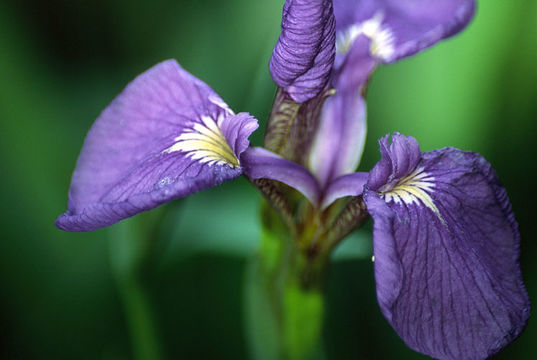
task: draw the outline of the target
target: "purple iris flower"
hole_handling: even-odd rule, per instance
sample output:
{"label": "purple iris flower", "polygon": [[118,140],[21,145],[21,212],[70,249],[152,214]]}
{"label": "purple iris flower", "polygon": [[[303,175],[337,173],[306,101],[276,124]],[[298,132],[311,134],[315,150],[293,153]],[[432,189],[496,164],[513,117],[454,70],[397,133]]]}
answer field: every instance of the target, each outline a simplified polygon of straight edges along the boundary
{"label": "purple iris flower", "polygon": [[[286,0],[283,10],[282,32],[270,63],[271,74],[280,88],[272,112],[294,120],[280,123],[278,129],[289,145],[270,150],[250,146],[248,138],[258,127],[257,121],[247,113],[235,114],[210,87],[184,70],[173,59],[158,64],[135,79],[102,113],[89,131],[72,178],[67,211],[57,219],[56,225],[66,231],[88,231],[110,225],[138,213],[244,175],[251,180],[263,179],[285,184],[299,191],[310,210],[293,215],[298,218],[306,213],[329,217],[334,200],[351,197],[359,205],[347,222],[335,220],[321,224],[318,233],[340,240],[368,214],[374,219],[373,248],[378,301],[383,314],[400,336],[411,348],[439,359],[484,359],[496,353],[520,334],[529,318],[529,300],[521,278],[519,262],[519,234],[507,195],[491,165],[480,155],[451,148],[422,153],[415,139],[398,134],[380,139],[381,159],[369,173],[354,173],[362,154],[366,130],[365,87],[372,72],[379,63],[390,63],[416,53],[462,30],[472,18],[475,5],[473,0],[361,0]],[[297,154],[296,142],[307,156]],[[342,223],[352,226],[342,231]]]}
{"label": "purple iris flower", "polygon": [[[316,182],[310,174],[300,166],[267,151],[251,149],[249,156],[244,157],[249,144],[248,137],[258,126],[257,121],[247,113],[235,114],[219,96],[207,85],[187,72],[174,60],[168,60],[153,67],[135,79],[124,90],[100,115],[91,128],[86,138],[73,175],[69,193],[68,210],[56,220],[56,225],[65,231],[89,231],[116,223],[121,220],[162,204],[220,184],[243,174],[245,169],[252,169],[250,177],[254,179],[260,177],[283,181],[295,186],[313,200],[317,195]],[[257,163],[257,167],[248,162]]]}

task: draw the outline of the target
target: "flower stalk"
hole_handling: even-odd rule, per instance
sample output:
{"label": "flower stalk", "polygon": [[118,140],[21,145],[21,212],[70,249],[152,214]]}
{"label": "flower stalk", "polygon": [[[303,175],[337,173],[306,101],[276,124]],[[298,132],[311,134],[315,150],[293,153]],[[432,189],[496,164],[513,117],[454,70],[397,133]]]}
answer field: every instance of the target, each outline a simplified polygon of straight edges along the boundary
{"label": "flower stalk", "polygon": [[[253,345],[254,358],[259,358],[258,353],[272,354],[272,358],[264,356],[261,358],[274,359],[299,360],[320,359],[322,353],[321,336],[324,313],[324,297],[323,293],[325,277],[328,266],[328,257],[323,254],[310,254],[299,245],[296,236],[275,211],[265,202],[262,207],[263,228],[261,250],[252,263],[251,275],[248,279],[247,288],[252,288],[253,284],[258,285],[257,297],[251,296],[247,297],[246,305],[256,311],[250,311],[249,328],[267,328],[265,324],[255,324],[255,322],[267,321],[260,315],[269,313],[274,321],[273,325],[272,344],[262,344],[266,347],[257,351]],[[250,341],[257,342],[251,338],[260,332],[250,333]],[[305,233],[300,235],[301,240],[305,240]]]}
{"label": "flower stalk", "polygon": [[111,229],[110,254],[111,267],[123,305],[131,340],[133,357],[137,360],[158,360],[163,359],[157,328],[154,310],[152,306],[147,284],[147,279],[155,248],[155,240],[165,209],[160,209],[153,213],[148,213],[141,217],[124,222]]}

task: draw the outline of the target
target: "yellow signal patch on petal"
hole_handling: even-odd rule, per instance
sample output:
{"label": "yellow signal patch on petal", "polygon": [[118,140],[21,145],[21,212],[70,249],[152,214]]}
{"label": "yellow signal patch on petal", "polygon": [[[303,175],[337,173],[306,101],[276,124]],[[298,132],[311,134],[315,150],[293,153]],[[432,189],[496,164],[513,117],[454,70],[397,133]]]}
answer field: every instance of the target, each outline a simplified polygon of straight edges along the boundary
{"label": "yellow signal patch on petal", "polygon": [[174,139],[177,142],[163,152],[169,153],[177,151],[187,152],[187,156],[202,163],[225,165],[232,167],[239,167],[240,163],[225,138],[216,121],[208,116],[201,116],[202,123],[196,123],[192,129],[186,131],[182,134]]}
{"label": "yellow signal patch on petal", "polygon": [[429,208],[445,225],[445,222],[433,200],[430,195],[434,190],[434,177],[423,171],[423,168],[418,168],[408,175],[400,179],[396,185],[390,190],[381,193],[381,197],[383,197],[386,202],[395,202],[396,204],[400,204],[404,203],[408,205],[413,204],[421,205],[422,204]]}

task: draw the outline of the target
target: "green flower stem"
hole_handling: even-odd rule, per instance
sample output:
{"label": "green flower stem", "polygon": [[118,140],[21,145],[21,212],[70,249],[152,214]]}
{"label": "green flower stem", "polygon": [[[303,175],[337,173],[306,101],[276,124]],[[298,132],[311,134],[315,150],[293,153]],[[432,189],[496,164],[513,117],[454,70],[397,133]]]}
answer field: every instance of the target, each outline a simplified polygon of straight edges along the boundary
{"label": "green flower stem", "polygon": [[111,228],[112,236],[110,243],[110,258],[112,271],[116,280],[124,308],[132,343],[133,357],[138,360],[159,360],[163,358],[157,334],[156,322],[147,287],[147,277],[154,254],[155,246],[154,240],[155,236],[155,224],[159,224],[162,217],[162,210],[149,213],[142,214],[135,218],[124,221]]}
{"label": "green flower stem", "polygon": [[263,209],[263,232],[262,245],[258,257],[252,261],[248,272],[246,289],[247,323],[248,332],[253,358],[260,360],[300,360],[323,359],[323,353],[321,337],[324,312],[324,299],[323,292],[324,276],[328,261],[328,257],[321,254],[310,255],[300,247],[295,235],[267,204]]}
{"label": "green flower stem", "polygon": [[118,284],[123,302],[131,338],[134,358],[138,360],[157,360],[162,359],[159,343],[156,334],[156,329],[151,305],[146,292],[141,283],[135,279],[131,278],[123,278]]}
{"label": "green flower stem", "polygon": [[283,294],[282,318],[283,358],[294,360],[310,359],[319,358],[322,353],[321,343],[320,339],[324,314],[324,297],[322,289],[324,264],[310,264],[303,256],[298,252],[293,255],[291,270],[288,275]]}

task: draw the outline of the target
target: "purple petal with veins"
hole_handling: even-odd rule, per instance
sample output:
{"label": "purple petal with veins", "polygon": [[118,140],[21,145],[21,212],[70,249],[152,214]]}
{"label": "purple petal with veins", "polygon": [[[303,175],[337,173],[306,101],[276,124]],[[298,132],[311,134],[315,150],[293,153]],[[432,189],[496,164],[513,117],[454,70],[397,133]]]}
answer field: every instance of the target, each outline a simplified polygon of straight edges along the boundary
{"label": "purple petal with veins", "polygon": [[344,56],[337,55],[332,80],[332,85],[339,91],[352,92],[362,88],[367,82],[371,74],[375,69],[378,63],[376,59],[370,56],[370,41],[366,36],[360,35],[354,40],[353,45]]}
{"label": "purple petal with veins", "polygon": [[321,92],[328,81],[335,56],[335,22],[331,0],[287,0],[284,5],[282,19],[282,32],[274,49],[272,58],[270,62],[270,71],[275,82],[281,87],[285,89],[292,99],[298,103],[304,102],[314,97]]}
{"label": "purple petal with veins", "polygon": [[334,179],[342,175],[354,172],[360,160],[365,142],[366,130],[366,115],[365,102],[358,89],[352,91],[341,91],[326,100],[321,114],[320,125],[315,137],[309,159],[309,167],[322,186],[326,186]]}
{"label": "purple petal with veins", "polygon": [[330,183],[323,193],[322,204],[322,208],[326,208],[328,206],[334,201],[339,198],[350,196],[358,196],[362,194],[364,186],[368,179],[369,174],[362,172],[354,172],[356,173],[347,174],[339,177],[330,182]]}
{"label": "purple petal with veins", "polygon": [[[351,53],[354,46],[363,46],[356,41],[365,36],[369,41],[369,52],[366,56],[376,61],[390,63],[414,54],[433,45],[439,41],[454,35],[466,27],[472,18],[475,10],[475,0],[469,0],[374,0],[334,0],[334,11],[337,25],[336,68],[340,67]],[[354,67],[359,66],[365,61],[355,56],[350,66]]]}
{"label": "purple petal with veins", "polygon": [[279,181],[294,188],[303,194],[312,204],[317,205],[320,200],[320,190],[316,180],[307,169],[296,163],[282,158],[276,154],[262,148],[254,147],[246,150],[242,155],[241,160],[243,164],[245,175],[252,179],[267,179]]}
{"label": "purple petal with veins", "polygon": [[373,241],[377,295],[382,312],[400,336],[411,348],[438,359],[485,359],[495,354],[520,334],[528,321],[530,304],[521,276],[519,261],[520,235],[507,195],[491,165],[479,154],[448,148],[432,151],[422,154],[415,139],[396,134],[390,146],[387,136],[380,140],[382,159],[371,172],[364,194],[364,200],[374,221]]}
{"label": "purple petal with veins", "polygon": [[169,60],[155,66],[136,78],[123,91],[100,115],[88,133],[74,172],[69,193],[68,211],[57,219],[56,224],[59,228],[69,231],[87,231],[112,224],[120,220],[164,203],[222,183],[239,176],[242,172],[240,157],[248,145],[248,137],[257,127],[257,121],[248,114],[242,113],[235,115],[224,102],[210,87],[181,68],[175,60]]}

